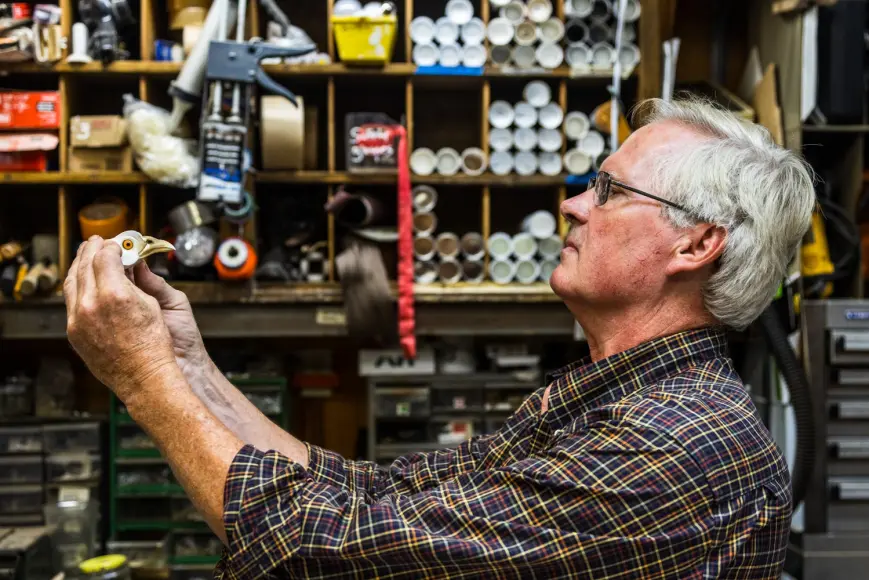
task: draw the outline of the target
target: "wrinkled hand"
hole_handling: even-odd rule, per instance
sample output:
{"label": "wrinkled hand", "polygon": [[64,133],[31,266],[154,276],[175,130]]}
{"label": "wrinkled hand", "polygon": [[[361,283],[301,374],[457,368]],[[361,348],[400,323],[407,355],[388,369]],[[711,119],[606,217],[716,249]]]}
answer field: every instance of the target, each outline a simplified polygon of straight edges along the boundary
{"label": "wrinkled hand", "polygon": [[176,362],[187,379],[192,383],[211,368],[212,362],[206,351],[188,299],[184,293],[173,288],[162,278],[150,271],[145,262],[139,262],[133,270],[133,278],[136,285],[147,294],[154,298],[161,308],[163,320],[170,334]]}
{"label": "wrinkled hand", "polygon": [[121,400],[125,401],[139,389],[145,388],[151,378],[164,369],[175,364],[171,337],[161,314],[160,306],[156,300],[135,286],[126,274],[120,260],[121,248],[115,242],[94,236],[81,246],[64,283],[64,292],[67,309],[67,332],[70,343],[96,378],[112,389]]}

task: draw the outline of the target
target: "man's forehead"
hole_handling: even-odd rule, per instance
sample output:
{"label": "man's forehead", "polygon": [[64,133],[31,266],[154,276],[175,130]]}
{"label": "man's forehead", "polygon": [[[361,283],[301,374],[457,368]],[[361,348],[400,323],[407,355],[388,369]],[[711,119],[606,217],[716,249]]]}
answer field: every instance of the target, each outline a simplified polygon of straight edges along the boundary
{"label": "man's forehead", "polygon": [[703,138],[688,127],[674,121],[664,121],[643,126],[632,134],[621,146],[615,154],[608,157],[602,165],[600,170],[609,172],[616,180],[635,181],[648,173],[652,167],[652,161],[657,157],[692,144]]}

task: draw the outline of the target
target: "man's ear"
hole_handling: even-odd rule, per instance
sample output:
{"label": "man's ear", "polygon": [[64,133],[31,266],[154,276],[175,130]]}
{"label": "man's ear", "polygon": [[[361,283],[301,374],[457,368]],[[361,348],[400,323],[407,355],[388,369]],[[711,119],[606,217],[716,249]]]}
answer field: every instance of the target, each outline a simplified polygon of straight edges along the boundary
{"label": "man's ear", "polygon": [[692,272],[714,263],[720,258],[724,251],[727,239],[727,231],[724,227],[704,223],[696,226],[687,231],[677,241],[673,251],[673,255],[666,269],[666,275],[671,276],[684,272]]}

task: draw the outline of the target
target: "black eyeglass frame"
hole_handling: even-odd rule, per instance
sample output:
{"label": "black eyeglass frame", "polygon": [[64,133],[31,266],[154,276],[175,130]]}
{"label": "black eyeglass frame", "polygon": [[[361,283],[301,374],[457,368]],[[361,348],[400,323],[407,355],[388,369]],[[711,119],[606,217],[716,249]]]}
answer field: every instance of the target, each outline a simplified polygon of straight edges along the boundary
{"label": "black eyeglass frame", "polygon": [[[673,202],[630,186],[621,182],[612,179],[611,173],[601,171],[596,176],[591,178],[589,182],[589,189],[594,189],[596,196],[595,202],[598,206],[602,206],[608,201],[613,184],[620,188],[643,196],[657,201],[690,214],[687,209]],[[602,191],[598,189],[599,186],[604,188]]]}

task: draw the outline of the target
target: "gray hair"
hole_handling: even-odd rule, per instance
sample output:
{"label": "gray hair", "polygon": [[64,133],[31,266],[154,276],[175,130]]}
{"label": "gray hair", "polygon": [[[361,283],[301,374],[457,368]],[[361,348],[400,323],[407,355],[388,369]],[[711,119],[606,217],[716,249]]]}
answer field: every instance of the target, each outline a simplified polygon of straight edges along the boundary
{"label": "gray hair", "polygon": [[727,228],[728,235],[725,248],[715,272],[704,287],[704,307],[721,323],[740,331],[753,322],[772,300],[803,237],[809,228],[816,201],[812,171],[800,156],[775,144],[768,131],[763,127],[746,121],[702,99],[692,98],[667,103],[657,98],[640,103],[635,114],[642,116],[643,125],[666,121],[679,122],[708,138],[695,147],[655,159],[652,180],[653,191],[683,206],[697,217],[693,218],[678,210],[665,206],[662,212],[676,228],[688,227],[702,220]]}

